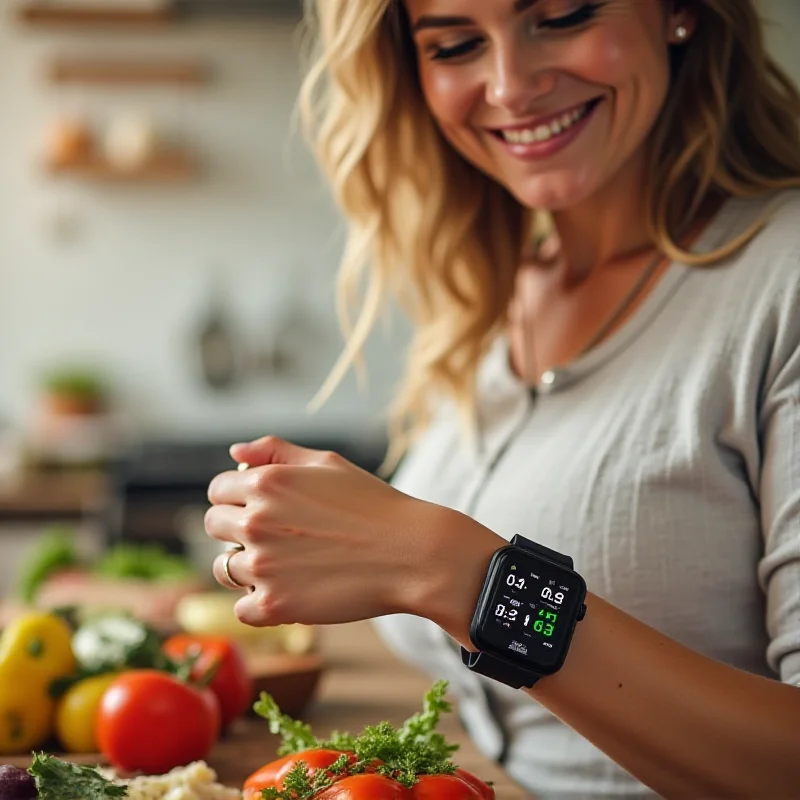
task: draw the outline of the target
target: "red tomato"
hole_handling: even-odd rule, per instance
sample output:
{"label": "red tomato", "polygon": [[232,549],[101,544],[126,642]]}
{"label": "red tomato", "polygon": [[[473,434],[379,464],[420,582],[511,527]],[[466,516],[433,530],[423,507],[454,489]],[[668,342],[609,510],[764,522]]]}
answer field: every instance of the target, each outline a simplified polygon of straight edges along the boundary
{"label": "red tomato", "polygon": [[[366,773],[342,779],[327,789],[315,794],[315,800],[408,800],[417,796],[397,781],[372,773]],[[432,798],[440,798],[445,800],[445,795],[440,796],[434,793],[426,796]],[[457,795],[449,795],[447,799],[451,798],[455,799]],[[465,800],[471,796],[464,795]]]}
{"label": "red tomato", "polygon": [[[264,766],[248,777],[244,784],[244,796],[245,800],[260,798],[262,790],[268,788],[282,788],[282,781],[298,761],[302,761],[307,765],[309,774],[313,775],[318,769],[326,769],[338,759],[342,754],[341,752],[327,749],[312,749],[302,752],[288,755]],[[355,756],[349,753],[351,761],[355,761]]]}
{"label": "red tomato", "polygon": [[421,775],[411,790],[411,797],[415,800],[481,800],[485,797],[494,797],[494,792],[490,795],[484,795],[474,786],[468,783],[457,775]]}
{"label": "red tomato", "polygon": [[[494,789],[470,773],[460,768],[452,775],[420,775],[412,789],[408,789],[398,782],[369,771],[361,774],[340,778],[330,787],[316,794],[313,800],[495,800]],[[262,790],[268,788],[283,788],[282,781],[298,761],[306,762],[310,776],[320,769],[326,769],[338,759],[342,752],[323,749],[314,749],[289,755],[266,765],[250,776],[244,784],[244,800],[260,800]],[[356,756],[348,753],[352,763]]]}
{"label": "red tomato", "polygon": [[493,788],[473,774],[464,769],[459,767],[455,773],[463,781],[474,788],[478,790],[479,796],[484,800],[495,800],[495,793]]}
{"label": "red tomato", "polygon": [[105,692],[97,713],[97,738],[101,749],[114,767],[127,772],[141,771],[147,774],[159,774],[207,757],[218,738],[220,726],[219,704],[214,694],[208,688],[200,689],[187,685],[168,673],[152,670],[135,670],[121,675]]}
{"label": "red tomato", "polygon": [[241,649],[234,641],[220,636],[210,636],[181,634],[169,638],[163,645],[164,653],[175,659],[182,659],[188,656],[199,655],[192,673],[192,679],[200,680],[208,671],[216,666],[216,670],[209,686],[217,697],[220,707],[222,728],[225,729],[230,723],[244,714],[253,702],[255,693],[253,681],[247,669],[245,658]]}

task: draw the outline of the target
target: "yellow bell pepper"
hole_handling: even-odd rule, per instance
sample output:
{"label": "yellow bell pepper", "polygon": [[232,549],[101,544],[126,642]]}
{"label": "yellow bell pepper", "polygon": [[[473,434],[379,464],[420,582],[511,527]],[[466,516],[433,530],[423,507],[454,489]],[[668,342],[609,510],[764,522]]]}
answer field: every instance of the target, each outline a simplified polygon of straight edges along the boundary
{"label": "yellow bell pepper", "polygon": [[29,681],[44,685],[45,691],[50,683],[57,678],[70,674],[75,670],[76,662],[71,643],[72,632],[68,624],[61,618],[54,614],[31,612],[19,616],[7,627],[0,638],[0,674],[8,664],[23,666]]}
{"label": "yellow bell pepper", "polygon": [[66,622],[56,615],[34,612],[20,616],[7,627],[0,637],[0,753],[12,753],[25,752],[43,744],[52,733],[55,704],[49,692],[50,684],[56,679],[73,673],[77,665],[71,646],[72,631]]}
{"label": "yellow bell pepper", "polygon": [[119,673],[110,673],[86,678],[73,685],[57,703],[55,714],[55,732],[66,751],[73,753],[91,753],[98,750],[96,730],[96,717],[103,696],[112,683],[119,677]]}
{"label": "yellow bell pepper", "polygon": [[0,672],[0,753],[6,754],[27,752],[42,745],[52,733],[55,704],[47,691],[47,687],[36,681],[29,679],[21,665],[11,663],[4,664]]}

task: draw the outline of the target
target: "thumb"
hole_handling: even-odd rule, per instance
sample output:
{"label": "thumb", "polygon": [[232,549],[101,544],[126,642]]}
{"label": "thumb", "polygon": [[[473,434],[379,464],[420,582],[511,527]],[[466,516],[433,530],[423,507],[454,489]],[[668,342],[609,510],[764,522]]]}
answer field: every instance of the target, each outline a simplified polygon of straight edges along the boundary
{"label": "thumb", "polygon": [[267,436],[248,443],[239,443],[232,445],[229,451],[233,459],[241,464],[245,463],[252,467],[264,466],[272,464],[297,465],[312,464],[316,455],[316,451],[293,444],[275,436]]}

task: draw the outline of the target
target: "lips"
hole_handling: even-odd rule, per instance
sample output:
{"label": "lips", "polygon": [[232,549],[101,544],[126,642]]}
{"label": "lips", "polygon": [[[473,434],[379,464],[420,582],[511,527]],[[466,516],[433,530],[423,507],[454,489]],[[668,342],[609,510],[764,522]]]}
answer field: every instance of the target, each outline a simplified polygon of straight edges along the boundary
{"label": "lips", "polygon": [[589,115],[603,98],[595,98],[571,109],[549,117],[543,117],[525,126],[516,126],[491,130],[492,134],[502,141],[512,145],[529,145],[547,142],[566,133]]}

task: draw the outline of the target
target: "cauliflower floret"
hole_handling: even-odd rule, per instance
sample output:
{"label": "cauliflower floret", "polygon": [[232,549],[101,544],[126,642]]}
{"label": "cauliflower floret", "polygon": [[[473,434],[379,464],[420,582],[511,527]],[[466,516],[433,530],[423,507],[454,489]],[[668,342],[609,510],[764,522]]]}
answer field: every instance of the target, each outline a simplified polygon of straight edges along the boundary
{"label": "cauliflower floret", "polygon": [[176,786],[168,791],[164,796],[162,800],[203,800],[203,798],[191,788],[188,786],[184,785],[182,786]]}
{"label": "cauliflower floret", "polygon": [[165,775],[155,776],[142,776],[126,780],[115,781],[128,787],[128,800],[241,800],[242,794],[239,790],[223,786],[217,782],[217,773],[201,760],[183,767],[175,768]]}

